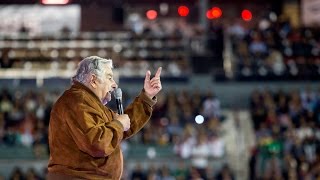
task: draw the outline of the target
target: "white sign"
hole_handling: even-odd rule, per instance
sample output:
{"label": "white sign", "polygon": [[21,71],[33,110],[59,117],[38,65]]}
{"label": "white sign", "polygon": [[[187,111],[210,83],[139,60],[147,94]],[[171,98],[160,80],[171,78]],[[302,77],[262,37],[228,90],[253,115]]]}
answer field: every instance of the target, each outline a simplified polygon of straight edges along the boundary
{"label": "white sign", "polygon": [[1,21],[0,26],[0,34],[6,34],[15,32],[19,32],[22,26],[24,26],[28,29],[31,34],[54,34],[60,32],[64,27],[68,28],[72,32],[79,32],[80,22],[81,7],[78,5],[56,6],[34,5],[8,5],[4,6],[0,6],[0,17]]}

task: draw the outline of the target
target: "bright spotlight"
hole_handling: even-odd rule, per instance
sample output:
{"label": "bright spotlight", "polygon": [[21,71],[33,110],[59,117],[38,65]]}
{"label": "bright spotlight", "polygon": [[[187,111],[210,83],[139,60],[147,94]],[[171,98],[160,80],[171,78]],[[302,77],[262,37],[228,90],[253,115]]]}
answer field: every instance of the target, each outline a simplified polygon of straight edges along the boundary
{"label": "bright spotlight", "polygon": [[197,115],[195,118],[195,122],[198,124],[202,124],[204,121],[204,117],[201,115]]}

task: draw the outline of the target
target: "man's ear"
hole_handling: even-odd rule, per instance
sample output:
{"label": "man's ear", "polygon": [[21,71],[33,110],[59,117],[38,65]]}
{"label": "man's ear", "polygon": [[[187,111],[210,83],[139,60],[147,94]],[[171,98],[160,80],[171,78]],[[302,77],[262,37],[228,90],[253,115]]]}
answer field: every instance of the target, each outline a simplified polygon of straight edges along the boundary
{"label": "man's ear", "polygon": [[92,74],[90,78],[90,80],[89,84],[94,88],[98,87],[97,86],[98,81],[97,83],[98,80],[96,75]]}

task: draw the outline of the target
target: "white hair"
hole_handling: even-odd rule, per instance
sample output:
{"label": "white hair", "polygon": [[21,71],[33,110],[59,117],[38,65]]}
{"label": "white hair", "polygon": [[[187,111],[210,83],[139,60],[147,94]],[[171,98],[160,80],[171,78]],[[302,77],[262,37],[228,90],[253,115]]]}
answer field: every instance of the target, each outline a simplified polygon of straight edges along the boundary
{"label": "white hair", "polygon": [[83,84],[87,84],[89,79],[88,77],[93,74],[96,75],[99,80],[103,81],[106,69],[104,66],[107,65],[112,69],[113,67],[112,59],[106,59],[96,56],[85,57],[78,65],[78,68],[76,72],[76,75],[71,78],[72,82],[77,81]]}

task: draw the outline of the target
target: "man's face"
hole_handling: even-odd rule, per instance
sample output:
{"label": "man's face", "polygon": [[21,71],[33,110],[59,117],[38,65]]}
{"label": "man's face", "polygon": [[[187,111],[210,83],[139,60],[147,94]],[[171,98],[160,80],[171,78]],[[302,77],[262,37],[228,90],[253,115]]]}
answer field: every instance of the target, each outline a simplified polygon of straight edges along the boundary
{"label": "man's face", "polygon": [[113,78],[113,73],[111,68],[107,66],[106,67],[105,75],[102,78],[101,76],[101,80],[98,79],[97,81],[95,91],[96,89],[96,94],[97,94],[103,104],[107,104],[107,102],[111,101],[112,98],[111,97],[112,92],[117,86],[117,85]]}

